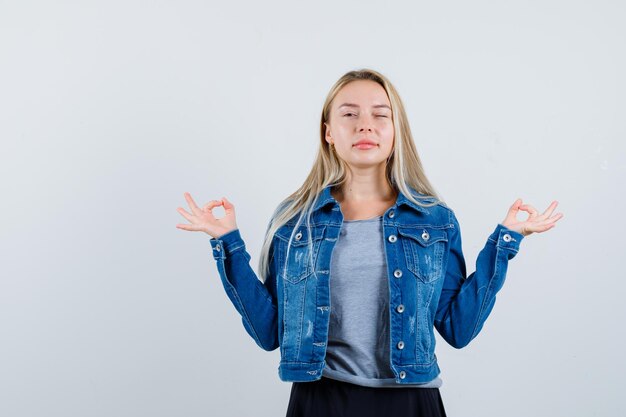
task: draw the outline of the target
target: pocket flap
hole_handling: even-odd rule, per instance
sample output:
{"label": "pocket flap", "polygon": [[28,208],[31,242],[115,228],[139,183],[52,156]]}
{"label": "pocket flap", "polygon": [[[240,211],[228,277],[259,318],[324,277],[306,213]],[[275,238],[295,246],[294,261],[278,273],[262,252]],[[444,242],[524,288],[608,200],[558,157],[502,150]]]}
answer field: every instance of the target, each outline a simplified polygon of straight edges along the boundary
{"label": "pocket flap", "polygon": [[[295,230],[291,245],[296,247],[300,246],[309,245],[309,231],[305,225],[300,225],[297,230]],[[294,228],[286,226],[283,226],[276,231],[276,237],[277,237],[287,243]],[[310,233],[313,241],[319,240],[323,237],[325,226],[311,226]]]}
{"label": "pocket flap", "polygon": [[445,230],[439,229],[434,229],[425,227],[423,228],[398,228],[399,234],[408,238],[412,239],[416,241],[423,246],[426,247],[434,243],[441,241],[447,241],[447,235]]}

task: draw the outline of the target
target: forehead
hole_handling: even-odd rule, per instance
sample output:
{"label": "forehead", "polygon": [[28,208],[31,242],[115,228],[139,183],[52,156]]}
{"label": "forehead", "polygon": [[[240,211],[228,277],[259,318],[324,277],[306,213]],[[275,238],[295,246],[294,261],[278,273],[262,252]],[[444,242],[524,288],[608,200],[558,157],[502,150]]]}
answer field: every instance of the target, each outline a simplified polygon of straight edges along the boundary
{"label": "forehead", "polygon": [[348,103],[352,103],[364,107],[366,107],[383,104],[390,106],[390,102],[384,89],[381,85],[374,81],[368,80],[355,80],[343,86],[336,95],[332,107],[337,108],[343,104]]}

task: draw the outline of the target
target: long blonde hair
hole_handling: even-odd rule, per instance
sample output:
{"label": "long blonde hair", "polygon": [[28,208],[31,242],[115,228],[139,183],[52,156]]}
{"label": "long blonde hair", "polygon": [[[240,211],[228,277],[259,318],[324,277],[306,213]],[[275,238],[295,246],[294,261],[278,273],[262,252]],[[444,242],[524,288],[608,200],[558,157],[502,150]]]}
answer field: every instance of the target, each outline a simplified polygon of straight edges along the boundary
{"label": "long blonde hair", "polygon": [[[394,144],[386,165],[386,178],[392,188],[403,193],[411,201],[421,206],[428,207],[439,204],[441,200],[431,185],[425,174],[414,143],[404,106],[396,89],[387,78],[378,72],[370,69],[361,69],[347,72],[331,88],[323,106],[320,124],[320,141],[317,156],[310,172],[301,187],[282,201],[275,210],[267,228],[259,262],[259,275],[264,282],[269,274],[269,251],[275,232],[297,214],[298,219],[293,231],[294,233],[304,220],[310,232],[310,218],[311,212],[321,191],[329,185],[341,187],[348,179],[346,173],[350,170],[347,164],[332,151],[325,139],[325,123],[329,121],[331,106],[336,95],[346,84],[358,80],[370,80],[376,82],[384,88],[390,101],[394,126]],[[410,191],[409,187],[426,196],[416,196]],[[293,236],[293,232],[287,247],[286,257],[288,255]],[[429,202],[419,201],[426,198]],[[308,253],[312,257],[312,249]]]}

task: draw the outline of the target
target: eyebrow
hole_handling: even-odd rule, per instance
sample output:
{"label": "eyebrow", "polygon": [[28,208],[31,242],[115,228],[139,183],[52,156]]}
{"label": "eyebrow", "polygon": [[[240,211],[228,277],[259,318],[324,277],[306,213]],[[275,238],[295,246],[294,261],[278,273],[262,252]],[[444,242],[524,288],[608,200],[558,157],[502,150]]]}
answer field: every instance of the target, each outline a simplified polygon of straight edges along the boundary
{"label": "eyebrow", "polygon": [[[352,103],[343,103],[337,108],[348,107],[354,107],[359,108],[360,106],[356,104]],[[390,110],[391,110],[390,106],[389,106],[385,104],[377,104],[379,105],[374,105],[371,107],[378,108],[386,108]]]}

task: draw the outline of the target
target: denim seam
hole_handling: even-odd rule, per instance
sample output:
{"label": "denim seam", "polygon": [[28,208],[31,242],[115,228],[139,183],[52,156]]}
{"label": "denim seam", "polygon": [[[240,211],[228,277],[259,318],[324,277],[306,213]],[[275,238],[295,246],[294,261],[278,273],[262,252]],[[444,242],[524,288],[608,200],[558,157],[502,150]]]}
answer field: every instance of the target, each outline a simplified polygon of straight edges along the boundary
{"label": "denim seam", "polygon": [[500,238],[498,236],[497,240],[495,239],[491,236],[489,236],[488,241],[490,241],[498,246],[499,248],[509,250],[517,254],[519,250],[519,242],[515,245],[504,245],[500,242]]}
{"label": "denim seam", "polygon": [[282,327],[282,331],[280,337],[282,339],[282,343],[280,343],[280,356],[282,359],[285,355],[285,341],[284,337],[286,329],[285,328],[285,318],[284,316],[286,311],[285,306],[285,288],[284,278],[280,276],[280,271],[284,270],[281,264],[281,260],[286,259],[283,250],[283,245],[277,241],[276,252],[277,250],[278,257],[275,264],[277,269],[276,272],[276,286],[277,296],[279,293],[278,289],[279,284],[282,284],[282,311],[280,314],[282,320],[278,323]]}
{"label": "denim seam", "polygon": [[519,250],[517,247],[513,246],[507,246],[499,244],[498,243],[498,247],[502,249],[509,250],[514,253],[517,254]]}
{"label": "denim seam", "polygon": [[231,254],[234,252],[239,250],[245,246],[245,244],[240,244],[233,247],[224,247],[223,243],[222,245],[226,254]]}
{"label": "denim seam", "polygon": [[[416,280],[416,293],[418,297],[418,303],[420,296],[420,289],[427,285],[429,293],[427,297],[428,301],[425,306],[423,306],[426,312],[425,322],[427,326],[422,327],[419,319],[416,308],[416,329],[414,338],[415,346],[414,352],[415,358],[415,366],[425,366],[430,363],[422,363],[418,361],[418,349],[420,332],[425,332],[426,336],[425,354],[427,358],[433,341],[431,338],[430,326],[428,325],[430,322],[430,314],[429,310],[430,306],[430,301],[434,292],[434,283],[428,283],[420,282],[418,277]],[[400,364],[400,366],[408,366],[404,365]]]}
{"label": "denim seam", "polygon": [[297,344],[296,357],[300,357],[300,353],[302,346],[302,334],[304,326],[304,311],[306,303],[307,288],[307,284],[308,276],[303,279],[305,281],[302,285],[304,286],[303,291],[303,296],[300,305],[301,305],[299,323],[300,323],[299,330],[297,337]]}
{"label": "denim seam", "polygon": [[[418,229],[424,227],[433,229],[442,230],[455,227],[451,224],[423,223],[415,223],[397,222],[384,219],[385,226],[390,226],[395,227],[400,226],[404,228],[414,228]],[[338,222],[331,221],[327,222],[311,222],[310,225],[319,227],[324,226],[335,226],[337,227],[342,226],[342,222]],[[287,223],[283,226],[287,226],[291,228],[295,227],[295,223]],[[276,236],[280,236],[277,232]],[[313,240],[319,240],[314,238]],[[284,241],[284,237],[282,237]]]}
{"label": "denim seam", "polygon": [[229,280],[226,274],[226,270],[224,265],[224,261],[222,258],[221,262],[224,273],[224,276],[229,289],[237,301],[238,304],[241,309],[243,318],[244,318],[250,327],[253,333],[255,341],[259,344],[260,347],[264,345],[261,343],[256,330],[252,324],[250,320],[247,312],[236,290]]}
{"label": "denim seam", "polygon": [[403,368],[424,368],[433,366],[437,361],[437,360],[434,354],[433,358],[430,362],[422,364],[417,363],[415,364],[395,364],[396,367]]}
{"label": "denim seam", "polygon": [[488,282],[486,286],[480,288],[486,288],[485,295],[480,307],[474,327],[470,340],[476,337],[479,325],[482,320],[482,316],[485,309],[485,306],[491,295],[490,291],[494,280],[498,273],[500,249],[500,246],[496,245],[495,264],[494,271]]}

